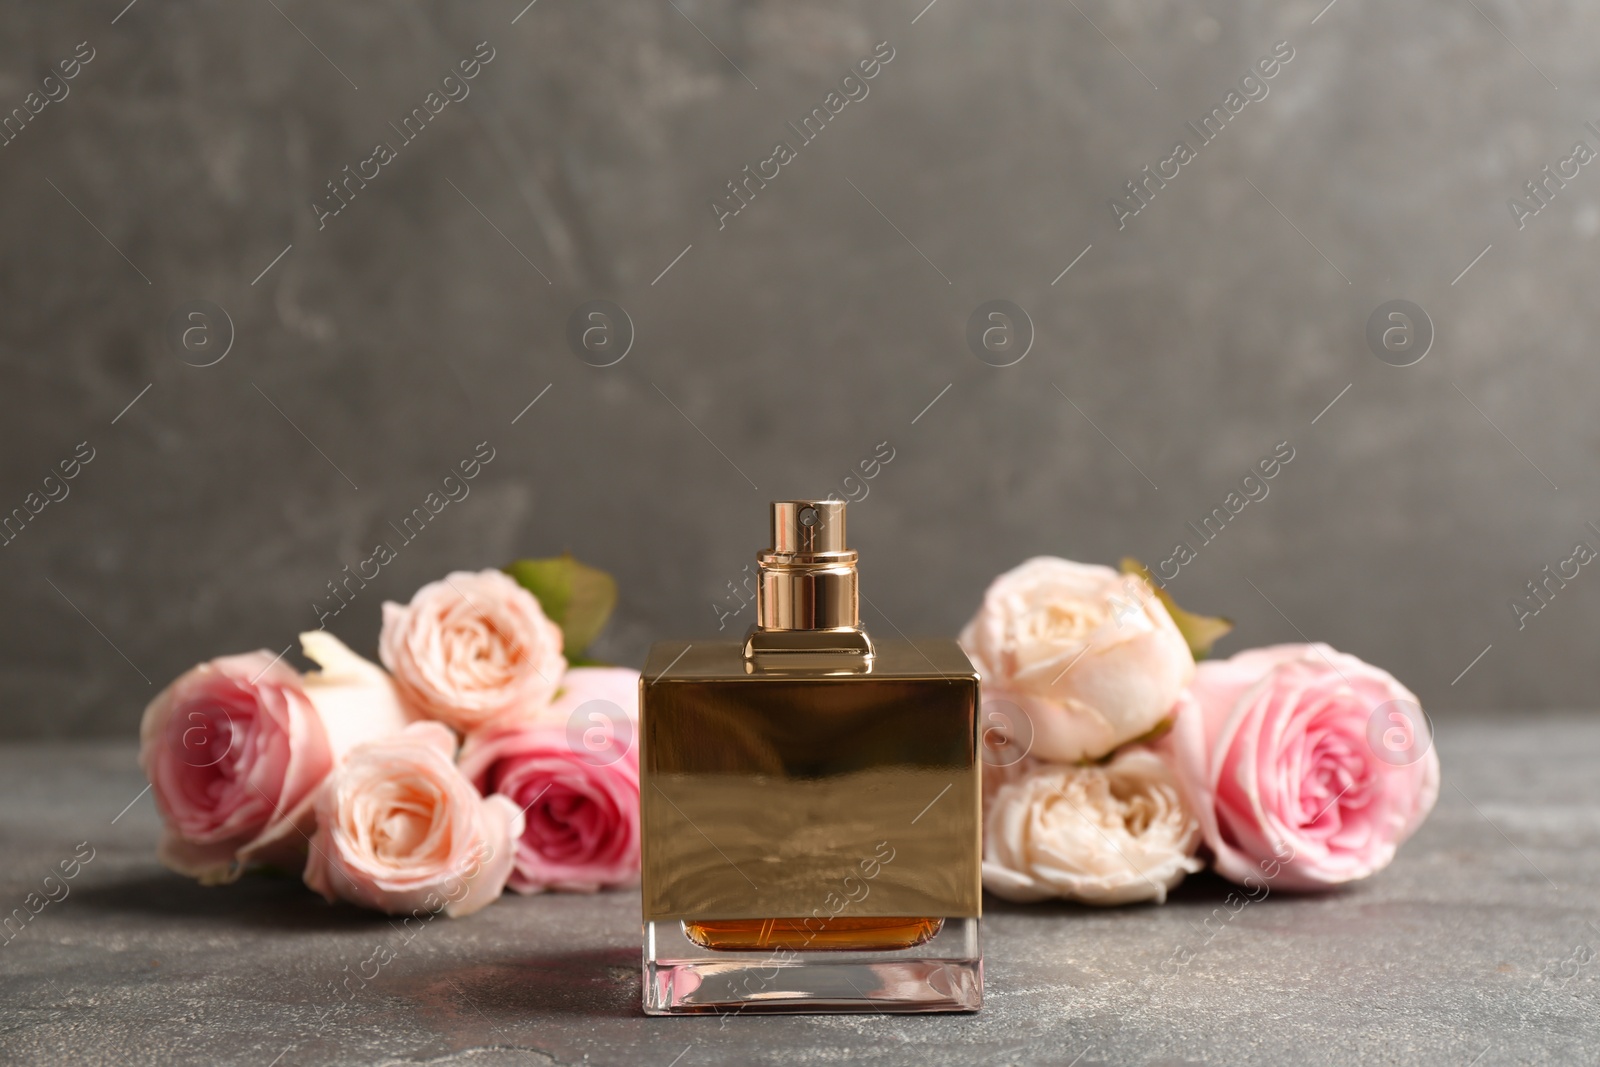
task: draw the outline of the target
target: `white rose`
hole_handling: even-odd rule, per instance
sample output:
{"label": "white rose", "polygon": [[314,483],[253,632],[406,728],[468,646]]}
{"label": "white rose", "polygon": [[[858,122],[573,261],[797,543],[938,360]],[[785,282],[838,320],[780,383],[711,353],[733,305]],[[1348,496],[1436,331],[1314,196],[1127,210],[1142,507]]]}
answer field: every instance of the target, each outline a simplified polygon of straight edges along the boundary
{"label": "white rose", "polygon": [[1190,649],[1164,606],[1144,580],[1103,567],[1049,557],[1037,557],[996,578],[986,592],[980,609],[961,634],[960,641],[983,675],[986,700],[1007,699],[1021,707],[1031,722],[1031,754],[1045,759],[1066,762],[1100,758],[1120,745],[1148,733],[1171,714],[1178,696],[1193,677],[1194,664]]}
{"label": "white rose", "polygon": [[322,719],[337,762],[356,745],[400,732],[414,718],[404,708],[392,679],[382,668],[351,650],[340,639],[325,631],[308,631],[299,635],[302,654],[321,668],[302,676],[302,685]]}
{"label": "white rose", "polygon": [[987,890],[1009,900],[1025,902],[1059,898],[1095,905],[1115,905],[1148,900],[1164,903],[1167,891],[1203,865],[1193,857],[1201,840],[1199,822],[1184,804],[1174,777],[1161,758],[1138,747],[1126,750],[1105,765],[1040,769],[999,789],[985,821],[983,883]]}

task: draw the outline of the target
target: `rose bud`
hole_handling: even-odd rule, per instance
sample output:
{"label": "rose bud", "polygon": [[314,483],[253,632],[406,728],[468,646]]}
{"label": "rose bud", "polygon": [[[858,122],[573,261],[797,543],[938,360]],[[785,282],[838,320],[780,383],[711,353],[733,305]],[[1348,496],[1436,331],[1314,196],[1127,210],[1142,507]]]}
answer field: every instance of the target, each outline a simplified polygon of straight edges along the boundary
{"label": "rose bud", "polygon": [[1437,799],[1440,771],[1429,728],[1415,696],[1388,673],[1322,644],[1278,646],[1242,652],[1227,660],[1202,662],[1170,734],[1155,745],[1170,761],[1198,818],[1217,873],[1234,881],[1258,880],[1287,889],[1312,889],[1361,879],[1389,864],[1397,848],[1421,823]]}
{"label": "rose bud", "polygon": [[161,692],[146,708],[141,725],[140,764],[148,778],[165,827],[157,855],[168,868],[211,885],[234,881],[252,863],[301,870],[313,824],[311,801],[314,791],[345,751],[361,741],[402,730],[407,720],[388,676],[379,667],[356,655],[331,634],[319,631],[300,635],[304,653],[324,669],[304,676],[267,651],[222,657],[192,668]]}
{"label": "rose bud", "polygon": [[457,572],[419,589],[407,605],[385,602],[379,656],[392,673],[403,699],[417,715],[438,720],[464,733],[506,713],[534,714],[548,707],[566,667],[561,629],[548,619],[535,597],[503,572],[489,570],[478,572]]}
{"label": "rose bud", "polygon": [[573,668],[565,674],[561,695],[537,720],[509,716],[467,736],[460,759],[461,770],[485,793],[503,794],[526,813],[526,826],[516,844],[515,864],[508,885],[519,892],[534,893],[552,889],[581,892],[637,884],[640,868],[639,781],[637,733],[639,671],[620,668]]}
{"label": "rose bud", "polygon": [[443,911],[453,917],[470,915],[500,896],[511,868],[514,842],[523,829],[523,815],[505,796],[483,797],[454,765],[455,738],[449,729],[436,722],[418,722],[396,735],[355,747],[316,794],[317,827],[304,873],[304,883],[331,902],[340,899],[391,914]]}
{"label": "rose bud", "polygon": [[1106,568],[1049,557],[1037,557],[998,577],[987,589],[979,611],[963,630],[959,641],[982,673],[986,701],[1005,700],[1019,707],[1031,724],[1031,756],[1065,763],[1101,757],[1123,744],[1150,733],[1166,719],[1194,670],[1193,656],[1169,613],[1143,579]]}

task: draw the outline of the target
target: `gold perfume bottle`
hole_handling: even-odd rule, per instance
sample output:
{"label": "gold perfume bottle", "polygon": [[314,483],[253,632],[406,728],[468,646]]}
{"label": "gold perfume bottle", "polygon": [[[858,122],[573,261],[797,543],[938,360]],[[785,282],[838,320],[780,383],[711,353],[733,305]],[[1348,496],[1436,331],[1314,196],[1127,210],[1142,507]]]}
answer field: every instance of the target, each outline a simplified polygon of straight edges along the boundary
{"label": "gold perfume bottle", "polygon": [[772,547],[758,554],[757,619],[743,642],[673,641],[654,644],[641,677],[641,780],[644,1007],[647,1013],[976,1011],[981,1005],[981,808],[977,671],[952,639],[873,640],[859,623],[857,553],[846,546],[844,502],[801,500],[771,504]]}

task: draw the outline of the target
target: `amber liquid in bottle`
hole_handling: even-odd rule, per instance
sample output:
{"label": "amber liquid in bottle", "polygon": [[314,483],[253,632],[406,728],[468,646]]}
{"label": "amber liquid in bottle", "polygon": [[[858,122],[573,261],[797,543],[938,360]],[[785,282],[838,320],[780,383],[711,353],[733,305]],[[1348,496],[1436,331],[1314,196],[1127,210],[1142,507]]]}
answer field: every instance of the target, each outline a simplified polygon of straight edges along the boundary
{"label": "amber liquid in bottle", "polygon": [[702,947],[722,951],[759,951],[768,949],[858,951],[878,951],[901,950],[923,944],[939,933],[944,919],[904,917],[835,917],[819,928],[816,919],[789,918],[692,921],[683,924],[686,937]]}

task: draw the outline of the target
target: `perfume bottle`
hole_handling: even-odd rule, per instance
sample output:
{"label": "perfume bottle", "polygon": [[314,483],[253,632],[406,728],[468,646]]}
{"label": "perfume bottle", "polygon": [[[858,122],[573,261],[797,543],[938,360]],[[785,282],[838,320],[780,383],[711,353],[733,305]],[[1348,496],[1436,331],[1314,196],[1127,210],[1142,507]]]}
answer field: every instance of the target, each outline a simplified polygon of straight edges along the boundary
{"label": "perfume bottle", "polygon": [[668,641],[653,645],[640,681],[644,1008],[647,1014],[766,1012],[973,1012],[981,1007],[981,801],[978,727],[979,675],[960,647],[949,639],[873,639],[859,624],[857,553],[846,546],[844,501],[796,500],[771,504],[772,547],[760,553],[755,622],[743,641]]}

